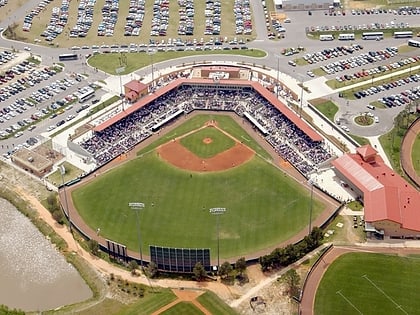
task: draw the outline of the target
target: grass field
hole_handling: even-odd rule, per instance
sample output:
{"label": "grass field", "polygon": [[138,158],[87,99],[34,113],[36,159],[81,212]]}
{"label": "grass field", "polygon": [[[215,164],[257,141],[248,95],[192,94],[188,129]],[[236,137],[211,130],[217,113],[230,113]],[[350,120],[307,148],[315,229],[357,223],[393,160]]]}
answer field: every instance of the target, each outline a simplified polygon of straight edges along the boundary
{"label": "grass field", "polygon": [[197,301],[202,305],[208,310],[209,310],[212,315],[230,315],[238,314],[220,299],[217,295],[210,291],[207,291],[207,292],[201,295],[197,298]]}
{"label": "grass field", "polygon": [[[144,67],[151,65],[152,62],[151,57],[145,53],[128,53],[124,54],[126,58],[125,64],[120,64],[120,53],[114,53],[100,54],[90,57],[88,60],[89,65],[99,69],[110,74],[116,74],[115,70],[121,66],[125,66],[125,71],[121,72],[122,75],[127,74]],[[203,56],[203,60],[205,60],[206,56],[215,54],[222,55],[237,55],[240,63],[240,56],[245,56],[249,57],[262,58],[266,56],[266,52],[256,49],[249,49],[245,50],[225,50],[203,51],[190,51],[156,52],[153,56],[153,62],[155,65],[160,62],[173,59],[191,56]],[[183,60],[188,63],[188,58]],[[179,63],[182,64],[182,58]]]}
{"label": "grass field", "polygon": [[163,315],[176,315],[180,314],[187,315],[196,315],[205,314],[190,302],[180,302],[175,305],[169,309],[161,313]]}
{"label": "grass field", "polygon": [[411,155],[414,168],[417,174],[420,174],[420,135],[417,135],[416,139],[413,146],[412,153]]}
{"label": "grass field", "polygon": [[311,103],[313,105],[322,113],[332,122],[334,122],[334,117],[335,115],[338,111],[338,106],[333,102],[329,100],[325,99],[315,99],[317,100],[312,100]]}
{"label": "grass field", "polygon": [[418,273],[420,266],[420,257],[416,256],[408,257],[402,257],[379,254],[355,253],[349,253],[340,257],[329,266],[321,282],[316,294],[315,307],[315,314],[327,315],[332,314],[417,314],[420,307],[420,299],[418,299],[418,288],[420,284]]}
{"label": "grass field", "polygon": [[[180,142],[185,147],[196,155],[203,158],[209,158],[229,149],[235,145],[235,141],[224,134],[217,129],[209,127],[206,127],[182,138]],[[204,138],[209,138],[213,141],[204,146],[202,142]]]}
{"label": "grass field", "polygon": [[[140,215],[140,219],[143,253],[149,253],[148,245],[179,247],[209,247],[214,253],[217,246],[216,217],[209,215],[209,207],[224,207],[228,209],[220,219],[220,257],[224,259],[244,255],[276,245],[288,239],[306,226],[308,222],[310,201],[309,192],[298,183],[286,176],[274,166],[257,156],[245,164],[223,172],[205,173],[191,173],[175,168],[159,159],[153,150],[108,172],[73,192],[72,196],[76,206],[85,222],[95,230],[100,227],[102,236],[124,244],[131,250],[138,250],[135,213],[127,207],[129,202],[144,202],[146,206]],[[323,206],[320,202],[314,201],[314,219],[322,212]],[[232,130],[240,127],[232,125]]]}
{"label": "grass field", "polygon": [[206,122],[212,120],[216,120],[219,127],[235,138],[242,141],[249,147],[266,160],[271,161],[271,156],[239,125],[229,116],[225,115],[210,114],[198,115],[191,118],[181,125],[161,137],[156,141],[138,152],[139,156],[154,149],[160,145],[169,141],[176,137],[181,136],[193,130],[200,128]]}

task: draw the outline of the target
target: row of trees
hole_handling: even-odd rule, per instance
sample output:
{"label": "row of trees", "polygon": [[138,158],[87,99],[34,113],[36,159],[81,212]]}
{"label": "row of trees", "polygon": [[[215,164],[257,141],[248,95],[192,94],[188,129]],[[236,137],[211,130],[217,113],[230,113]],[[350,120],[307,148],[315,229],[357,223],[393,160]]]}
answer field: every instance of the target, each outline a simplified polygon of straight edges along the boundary
{"label": "row of trees", "polygon": [[265,271],[272,269],[277,269],[281,267],[287,266],[295,262],[320,245],[323,239],[323,232],[319,227],[314,227],[309,235],[305,237],[302,241],[296,244],[290,244],[285,247],[281,248],[277,248],[267,255],[261,256],[259,260],[262,270]]}

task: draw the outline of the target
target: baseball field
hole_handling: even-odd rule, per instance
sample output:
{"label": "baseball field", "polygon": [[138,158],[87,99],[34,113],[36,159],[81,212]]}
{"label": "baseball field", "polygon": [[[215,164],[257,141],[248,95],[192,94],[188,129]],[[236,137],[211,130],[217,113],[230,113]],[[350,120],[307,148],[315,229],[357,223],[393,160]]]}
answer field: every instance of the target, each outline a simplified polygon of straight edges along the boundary
{"label": "baseball field", "polygon": [[[246,131],[230,117],[224,116],[201,115],[193,118],[160,138],[157,142],[146,148],[134,159],[125,161],[121,165],[106,172],[85,185],[73,191],[72,196],[75,205],[84,221],[93,229],[100,228],[101,236],[126,245],[129,249],[138,251],[139,245],[136,224],[136,213],[128,207],[128,202],[143,202],[145,207],[140,213],[140,228],[143,254],[148,255],[148,245],[194,248],[210,248],[215,258],[217,243],[216,217],[209,213],[209,208],[224,207],[227,211],[219,217],[220,258],[225,259],[251,254],[274,246],[290,238],[308,225],[310,201],[310,192],[267,159],[268,155]],[[313,220],[325,209],[320,201],[313,199]]]}
{"label": "baseball field", "polygon": [[420,284],[418,273],[420,266],[420,256],[400,256],[383,254],[363,253],[348,253],[336,259],[329,267],[322,279],[316,294],[315,305],[315,314],[416,314],[420,308],[420,299],[418,299],[417,289]]}

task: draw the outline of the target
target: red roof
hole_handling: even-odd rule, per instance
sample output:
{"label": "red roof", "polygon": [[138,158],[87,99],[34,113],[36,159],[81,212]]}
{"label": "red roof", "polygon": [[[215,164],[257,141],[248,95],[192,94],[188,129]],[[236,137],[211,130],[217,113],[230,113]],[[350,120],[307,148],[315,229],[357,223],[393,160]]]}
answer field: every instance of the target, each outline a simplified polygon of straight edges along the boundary
{"label": "red roof", "polygon": [[130,91],[127,93],[126,93],[125,97],[131,100],[136,99],[138,97],[138,93],[135,91],[132,90]]}
{"label": "red roof", "polygon": [[368,157],[374,156],[378,153],[372,146],[368,145],[363,145],[365,146],[358,147],[356,150],[357,153],[362,156],[363,159],[370,158]]}
{"label": "red roof", "polygon": [[[365,221],[372,222],[384,220],[389,220],[400,224],[402,228],[416,231],[420,231],[420,193],[412,186],[385,164],[380,156],[376,154],[374,163],[366,163],[360,154],[346,154],[332,162],[333,166],[338,170],[351,182],[364,193]],[[371,147],[365,149],[369,152],[376,151]],[[361,149],[362,153],[367,151]]]}
{"label": "red roof", "polygon": [[[260,84],[258,82],[243,80],[223,80],[217,84],[222,85],[250,86],[274,106],[282,113],[302,131],[314,141],[322,141],[323,139],[317,132],[308,125],[285,105],[277,99],[275,95],[270,92]],[[210,79],[194,79],[180,78],[171,82],[167,85],[159,89],[158,90],[143,97],[129,108],[106,121],[98,125],[94,129],[94,131],[101,131],[112,125],[123,118],[133,113],[154,100],[183,84],[196,84],[211,85],[216,84]]]}
{"label": "red roof", "polygon": [[125,84],[124,87],[125,87],[138,93],[139,93],[145,89],[149,86],[137,80],[132,80]]}

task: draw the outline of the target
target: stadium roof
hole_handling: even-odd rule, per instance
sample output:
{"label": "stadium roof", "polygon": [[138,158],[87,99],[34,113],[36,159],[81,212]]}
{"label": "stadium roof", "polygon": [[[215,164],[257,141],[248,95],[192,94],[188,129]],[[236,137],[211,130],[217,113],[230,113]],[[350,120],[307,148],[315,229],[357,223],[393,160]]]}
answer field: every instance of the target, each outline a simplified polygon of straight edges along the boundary
{"label": "stadium roof", "polygon": [[[374,222],[382,220],[389,220],[400,224],[402,228],[416,231],[420,231],[420,193],[413,187],[386,165],[382,159],[369,144],[358,149],[358,153],[352,154],[346,154],[332,162],[335,168],[341,172],[347,179],[363,192],[364,196],[365,220],[368,222]],[[363,156],[367,151],[370,157],[375,152],[374,159],[367,163]]]}
{"label": "stadium roof", "polygon": [[[270,92],[259,83],[257,82],[245,80],[221,80],[216,84],[219,85],[250,86],[274,106],[282,113],[302,131],[314,141],[322,141],[323,139],[317,132],[308,125],[293,112],[288,107],[278,100],[276,96]],[[180,78],[171,82],[167,85],[143,97],[131,106],[108,120],[98,125],[94,129],[94,131],[102,131],[117,122],[145,106],[152,101],[167,93],[175,88],[184,84],[215,85],[214,81],[210,79],[194,79]]]}

